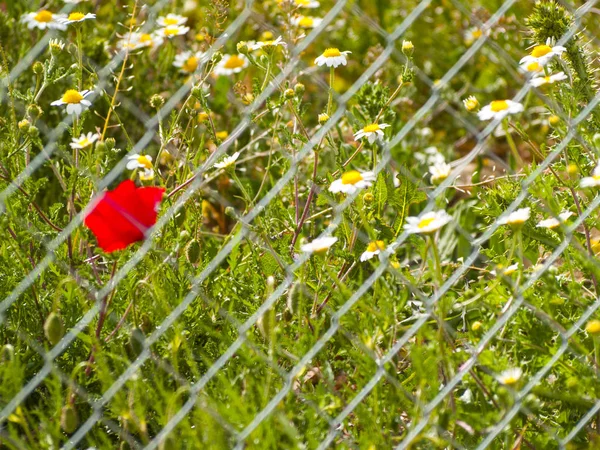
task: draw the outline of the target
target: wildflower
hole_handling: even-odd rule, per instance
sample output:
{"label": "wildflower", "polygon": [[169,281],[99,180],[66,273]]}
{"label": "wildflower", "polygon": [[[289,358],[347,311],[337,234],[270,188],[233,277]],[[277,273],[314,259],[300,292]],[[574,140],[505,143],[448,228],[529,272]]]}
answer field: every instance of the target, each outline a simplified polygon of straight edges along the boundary
{"label": "wildflower", "polygon": [[325,66],[337,68],[340,65],[347,65],[347,60],[346,55],[352,53],[349,51],[340,52],[340,50],[336,48],[328,48],[320,56],[315,59],[314,63],[320,66],[327,65]]}
{"label": "wildflower", "polygon": [[50,39],[49,44],[49,48],[51,52],[58,52],[63,50],[65,46],[64,42],[58,39]]}
{"label": "wildflower", "polygon": [[273,40],[266,40],[252,43],[248,42],[247,45],[249,50],[254,51],[267,47],[274,48],[278,46],[286,47],[287,43],[283,41],[282,37],[280,35],[277,39]]}
{"label": "wildflower", "polygon": [[595,320],[591,320],[586,324],[585,329],[589,334],[595,335],[600,334],[600,320],[594,319]]}
{"label": "wildflower", "polygon": [[479,103],[476,97],[472,95],[463,100],[463,102],[464,106],[467,111],[471,112],[475,110],[479,107]]}
{"label": "wildflower", "polygon": [[559,226],[561,222],[564,222],[574,214],[574,213],[570,211],[566,211],[559,214],[557,218],[551,218],[540,221],[536,226],[537,227],[544,228],[553,229]]}
{"label": "wildflower", "polygon": [[375,174],[372,172],[364,172],[362,173],[356,170],[352,170],[343,174],[341,178],[333,182],[329,188],[332,193],[337,193],[341,192],[347,194],[352,194],[360,190],[371,186],[372,182],[375,181]]}
{"label": "wildflower", "polygon": [[383,140],[384,134],[382,130],[390,126],[389,124],[369,124],[354,134],[354,139],[358,141],[358,140],[366,137],[369,143],[371,144],[377,140]]}
{"label": "wildflower", "polygon": [[515,114],[523,111],[524,109],[523,105],[517,102],[509,100],[496,100],[485,106],[478,112],[478,117],[482,120],[488,120],[492,119],[497,120],[501,120],[510,114]]}
{"label": "wildflower", "polygon": [[195,72],[204,54],[201,52],[197,52],[193,53],[189,51],[186,51],[177,55],[176,56],[173,65],[179,68],[182,73],[190,74]]}
{"label": "wildflower", "polygon": [[218,169],[222,169],[227,170],[227,169],[235,167],[236,163],[237,160],[240,154],[239,152],[235,152],[233,155],[224,157],[220,162],[214,164],[214,167]]}
{"label": "wildflower", "polygon": [[128,161],[126,167],[128,170],[143,169],[152,169],[152,156],[148,155],[133,154],[133,155],[128,156]]}
{"label": "wildflower", "polygon": [[318,27],[321,23],[323,19],[315,17],[299,15],[293,18],[291,22],[295,26],[308,29]]}
{"label": "wildflower", "polygon": [[71,148],[76,149],[82,149],[90,146],[99,139],[99,135],[96,133],[91,133],[83,134],[78,138],[73,138],[71,145],[70,143]]}
{"label": "wildflower", "polygon": [[151,48],[155,48],[159,46],[164,42],[164,38],[156,33],[152,34],[143,33],[135,32],[124,34],[124,36],[117,43],[117,48],[121,50],[135,50],[148,47]]}
{"label": "wildflower", "polygon": [[321,254],[325,253],[339,238],[329,236],[327,237],[318,238],[307,244],[301,245],[301,250],[306,253],[311,253]]}
{"label": "wildflower", "polygon": [[105,192],[95,203],[92,209],[84,219],[84,223],[95,235],[102,250],[108,253],[125,248],[132,243],[142,240],[146,237],[151,227],[156,223],[158,206],[165,192],[165,188],[151,187],[136,187],[133,181],[125,180],[114,190]]}
{"label": "wildflower", "polygon": [[58,100],[51,103],[52,106],[59,106],[66,105],[66,112],[69,114],[74,114],[78,117],[87,107],[91,106],[91,101],[84,99],[93,92],[89,90],[85,90],[80,92],[74,89],[68,89],[64,94],[62,98]]}
{"label": "wildflower", "polygon": [[544,66],[555,56],[561,56],[566,49],[564,46],[551,46],[551,42],[549,39],[545,44],[537,45],[531,50],[530,54],[524,57],[520,61],[519,65],[524,65],[536,62],[542,66]]}
{"label": "wildflower", "polygon": [[501,384],[509,386],[513,386],[518,383],[523,373],[521,368],[512,368],[506,370],[496,377]]}
{"label": "wildflower", "polygon": [[179,15],[170,13],[165,16],[161,16],[156,20],[157,25],[161,27],[176,26],[180,26],[186,23],[188,19],[186,17]]}
{"label": "wildflower", "polygon": [[467,29],[464,35],[464,40],[466,45],[471,45],[474,41],[478,39],[483,35],[483,31],[480,28],[474,27]]}
{"label": "wildflower", "polygon": [[443,210],[438,211],[431,211],[419,217],[408,217],[407,222],[404,226],[405,231],[410,234],[428,234],[436,231],[451,221],[452,217]]}
{"label": "wildflower", "polygon": [[519,266],[517,263],[516,263],[506,267],[505,268],[502,264],[498,264],[494,270],[490,271],[491,276],[492,275],[497,275],[497,271],[499,271],[501,275],[505,276],[509,276],[511,275],[518,270]]}
{"label": "wildflower", "polygon": [[591,177],[584,177],[581,181],[579,186],[583,188],[588,187],[593,187],[600,186],[600,160],[597,165],[594,169]]}
{"label": "wildflower", "polygon": [[138,173],[140,181],[149,181],[153,179],[154,179],[155,174],[154,169],[150,169],[144,168],[146,169],[142,169],[142,171]]}
{"label": "wildflower", "polygon": [[498,224],[503,225],[520,226],[526,222],[530,217],[530,207],[525,207],[527,208],[522,208],[517,210],[498,220]]}
{"label": "wildflower", "polygon": [[318,122],[319,124],[323,124],[329,120],[329,115],[325,113],[320,113],[322,114],[318,114]]}
{"label": "wildflower", "polygon": [[397,243],[393,243],[386,247],[385,243],[380,240],[376,240],[378,241],[373,241],[369,243],[366,250],[361,254],[360,261],[363,262],[372,259],[376,255],[377,255],[383,251],[392,252],[394,251],[398,244]]}
{"label": "wildflower", "polygon": [[[318,1],[312,0],[289,0],[293,5],[294,6],[299,7],[310,8],[312,9],[317,8],[321,5]],[[287,0],[277,0],[277,3],[281,5],[281,4],[285,2]]]}
{"label": "wildflower", "polygon": [[24,14],[21,18],[21,22],[27,24],[27,28],[30,29],[37,28],[42,30],[49,29],[66,30],[66,25],[61,21],[67,17],[63,14],[54,14],[47,10],[38,10],[40,11]]}
{"label": "wildflower", "polygon": [[86,20],[94,19],[96,18],[96,14],[89,13],[85,14],[84,14],[80,12],[71,12],[67,18],[65,18],[61,19],[61,22],[66,25],[82,22]]}
{"label": "wildflower", "polygon": [[412,42],[412,41],[403,40],[401,49],[404,54],[408,56],[410,56],[413,54],[414,50],[414,45]]}
{"label": "wildflower", "polygon": [[156,34],[161,37],[169,39],[173,38],[173,37],[186,34],[190,29],[189,27],[178,25],[169,25],[156,31]]}
{"label": "wildflower", "polygon": [[559,73],[547,76],[534,77],[530,80],[530,84],[535,87],[541,86],[545,84],[553,84],[556,82],[565,80],[569,77],[563,72],[559,72]]}
{"label": "wildflower", "polygon": [[543,66],[537,61],[530,61],[532,62],[525,63],[521,65],[520,65],[519,69],[523,72],[527,74],[537,74],[543,71]]}
{"label": "wildflower", "polygon": [[435,164],[429,167],[429,171],[431,174],[431,184],[437,184],[443,181],[450,175],[452,167],[444,162],[436,162]]}
{"label": "wildflower", "polygon": [[223,131],[219,131],[215,133],[215,137],[220,140],[225,140],[229,135],[228,131],[224,130]]}
{"label": "wildflower", "polygon": [[231,55],[225,54],[221,60],[214,69],[214,73],[217,75],[230,75],[241,72],[242,69],[248,67],[248,59],[243,54]]}

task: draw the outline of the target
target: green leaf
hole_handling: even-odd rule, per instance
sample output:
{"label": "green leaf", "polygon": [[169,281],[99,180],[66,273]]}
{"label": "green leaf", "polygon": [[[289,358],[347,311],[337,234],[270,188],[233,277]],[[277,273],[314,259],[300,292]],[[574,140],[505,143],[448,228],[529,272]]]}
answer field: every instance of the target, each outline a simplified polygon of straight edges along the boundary
{"label": "green leaf", "polygon": [[394,195],[390,198],[390,202],[397,210],[397,216],[393,226],[396,230],[396,235],[399,233],[408,215],[409,209],[412,204],[419,203],[427,199],[426,194],[418,189],[416,185],[410,181],[407,177],[398,173],[397,178],[399,181],[399,187],[394,191]]}

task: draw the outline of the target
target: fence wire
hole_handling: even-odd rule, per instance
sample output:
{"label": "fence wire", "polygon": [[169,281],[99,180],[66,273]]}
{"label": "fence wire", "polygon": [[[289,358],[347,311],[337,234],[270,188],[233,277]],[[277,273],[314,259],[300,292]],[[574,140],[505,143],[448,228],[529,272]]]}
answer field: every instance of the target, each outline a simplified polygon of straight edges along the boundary
{"label": "fence wire", "polygon": [[[273,350],[255,342],[252,333],[299,280],[299,275],[312,263],[311,254],[296,255],[292,263],[283,265],[282,275],[264,301],[244,321],[209,296],[204,287],[244,240],[250,240],[280,261],[267,236],[257,234],[255,225],[269,206],[301,175],[301,165],[344,119],[361,88],[376,77],[377,72],[391,61],[407,62],[400,45],[417,20],[430,18],[436,8],[454,8],[466,15],[475,8],[470,2],[420,0],[389,33],[366,11],[370,5],[342,0],[334,2],[321,21],[296,45],[288,42],[289,60],[248,106],[227,138],[189,177],[170,197],[151,232],[127,261],[111,274],[109,281],[92,280],[56,255],[69,242],[104,191],[125,173],[128,157],[142,152],[157,139],[160,123],[192,98],[193,78],[186,80],[152,118],[122,95],[120,106],[140,121],[145,132],[103,178],[94,180],[95,197],[48,241],[41,242],[45,255],[0,303],[0,325],[40,355],[44,363],[12,399],[0,398],[0,443],[17,447],[6,426],[34,394],[39,394],[52,374],[89,405],[90,413],[61,444],[64,449],[81,448],[99,422],[134,448],[159,449],[197,408],[207,412],[226,430],[231,448],[262,447],[252,436],[294,397],[294,408],[310,409],[327,423],[326,432],[309,445],[303,438],[288,447],[330,448],[339,445],[362,449],[358,432],[346,426],[348,420],[382,383],[389,383],[418,408],[418,415],[401,419],[405,424],[387,444],[398,449],[411,448],[431,430],[435,430],[449,448],[489,448],[520,414],[553,437],[558,448],[566,448],[585,429],[596,432],[594,420],[600,410],[600,400],[590,399],[591,406],[571,430],[553,429],[528,406],[528,397],[566,353],[588,365],[590,360],[573,340],[600,307],[600,298],[580,310],[568,329],[527,301],[525,295],[569,249],[589,261],[593,278],[600,265],[575,236],[600,206],[600,196],[596,196],[569,226],[561,223],[562,240],[521,285],[501,275],[515,292],[478,343],[464,343],[466,357],[454,375],[444,380],[437,395],[424,403],[399,380],[393,363],[401,351],[407,351],[427,323],[435,322],[441,331],[455,337],[458,331],[438,315],[437,308],[475,265],[490,263],[483,250],[508,215],[525,205],[530,197],[529,190],[574,141],[587,150],[593,146],[580,132],[600,101],[600,94],[593,98],[574,116],[519,75],[517,61],[487,33],[505,19],[517,0],[505,0],[487,20],[470,17],[482,33],[439,80],[433,80],[415,65],[416,76],[432,93],[411,118],[378,149],[382,157],[373,170],[376,176],[395,164],[391,153],[421,125],[445,113],[475,141],[474,147],[454,164],[448,177],[430,192],[420,215],[440,208],[438,202],[473,162],[484,156],[495,159],[488,146],[501,121],[493,120],[480,131],[446,96],[446,90],[467,65],[482,52],[507,68],[515,85],[522,86],[512,99],[523,103],[533,96],[557,113],[569,131],[529,172],[521,174],[520,191],[502,214],[477,238],[454,222],[451,230],[469,240],[471,251],[430,295],[381,253],[378,264],[358,289],[339,305],[323,304],[330,321],[316,342],[300,355],[290,355],[284,365],[272,357]],[[254,121],[255,113],[300,73],[317,85],[323,85],[322,76],[308,67],[301,55],[321,39],[342,15],[353,15],[386,42],[358,79],[341,94],[334,93],[335,110],[323,125],[315,129],[295,154],[282,154],[290,166],[250,210],[236,216],[236,229],[200,273],[190,280],[185,296],[153,331],[139,339],[140,351],[111,383],[89,392],[72,376],[62,371],[59,363],[105,309],[108,299],[126,282],[133,270],[158,250],[158,241],[167,227],[201,191],[204,195],[216,177],[208,171],[232,148],[244,152],[270,132]],[[531,310],[562,342],[540,371],[528,374],[526,383],[510,392],[511,401],[497,422],[488,425],[472,443],[463,444],[440,418],[440,405],[454,403],[457,389],[469,376],[479,384],[483,383],[475,372],[480,356],[522,310]],[[53,347],[46,349],[10,320],[10,311],[54,266],[75,278],[93,304]],[[168,360],[152,348],[174,330],[195,301],[212,308],[237,331],[232,344],[191,381]],[[425,307],[383,353],[376,353],[342,323],[353,307],[388,274]],[[296,383],[328,344],[341,336],[372,360],[375,370],[334,415],[318,402],[294,388]],[[244,351],[249,351],[279,376],[280,386],[247,424],[231,424],[228,415],[210,405],[209,385]],[[170,376],[186,398],[176,410],[160,421],[161,426],[142,438],[107,415],[112,403],[148,365]],[[58,148],[74,118],[69,115],[55,129],[42,124],[45,146],[23,171],[10,179],[0,194],[0,215],[10,215],[8,206],[33,176],[61,153]],[[257,12],[256,2],[247,0],[207,51],[196,72],[201,73],[213,56],[229,47],[248,26],[270,27]],[[331,236],[342,226],[346,215],[362,193],[349,194],[340,204],[329,197],[330,219],[319,237]],[[89,59],[87,65],[97,68],[98,78],[93,103],[100,99],[103,91],[113,84],[113,71],[125,60],[128,50],[121,50],[104,66]],[[580,23],[595,11],[596,1],[586,1],[578,8],[570,8],[575,23],[554,45],[564,45],[582,32],[592,40],[598,39]],[[47,47],[50,38],[58,35],[54,30],[43,36],[8,74],[7,85],[15,83]],[[143,30],[150,30],[169,2],[162,0],[149,7]],[[10,217],[33,239],[39,239],[40,230],[20,217]],[[109,313],[109,322],[131,333],[135,327]],[[240,150],[236,143],[246,132],[258,137]],[[406,246],[411,235],[404,230],[393,243]],[[333,286],[345,286],[341,273],[329,275]],[[218,192],[211,195],[223,206],[232,206]],[[368,235],[358,232],[358,239],[368,245]],[[318,196],[324,187],[309,186]],[[161,249],[167,251],[166,262],[177,249]],[[9,100],[3,91],[1,100],[8,106]],[[61,12],[69,12],[74,5],[66,5]],[[460,424],[469,434],[470,424]],[[556,216],[546,204],[548,214]]]}

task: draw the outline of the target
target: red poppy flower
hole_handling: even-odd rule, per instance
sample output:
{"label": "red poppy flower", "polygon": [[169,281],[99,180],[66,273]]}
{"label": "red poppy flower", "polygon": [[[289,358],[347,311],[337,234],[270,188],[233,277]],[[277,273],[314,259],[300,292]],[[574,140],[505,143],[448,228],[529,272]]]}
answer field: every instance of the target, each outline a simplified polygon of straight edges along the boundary
{"label": "red poppy flower", "polygon": [[166,189],[155,187],[136,187],[133,181],[125,180],[115,189],[104,193],[97,201],[93,209],[84,219],[84,223],[96,236],[99,246],[106,252],[111,252],[122,249],[133,243],[144,239],[149,229],[156,223],[158,206]]}

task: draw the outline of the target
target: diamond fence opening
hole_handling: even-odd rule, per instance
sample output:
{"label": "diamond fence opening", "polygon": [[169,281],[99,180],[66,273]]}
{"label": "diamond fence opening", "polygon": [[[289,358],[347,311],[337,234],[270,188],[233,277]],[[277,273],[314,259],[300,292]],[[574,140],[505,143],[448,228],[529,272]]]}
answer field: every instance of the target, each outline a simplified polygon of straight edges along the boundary
{"label": "diamond fence opening", "polygon": [[596,2],[423,0],[419,1],[212,1],[32,2],[21,0],[0,4],[1,109],[0,120],[0,345],[0,448],[507,448],[596,448],[600,445],[598,252],[600,110],[595,71],[598,21]]}

